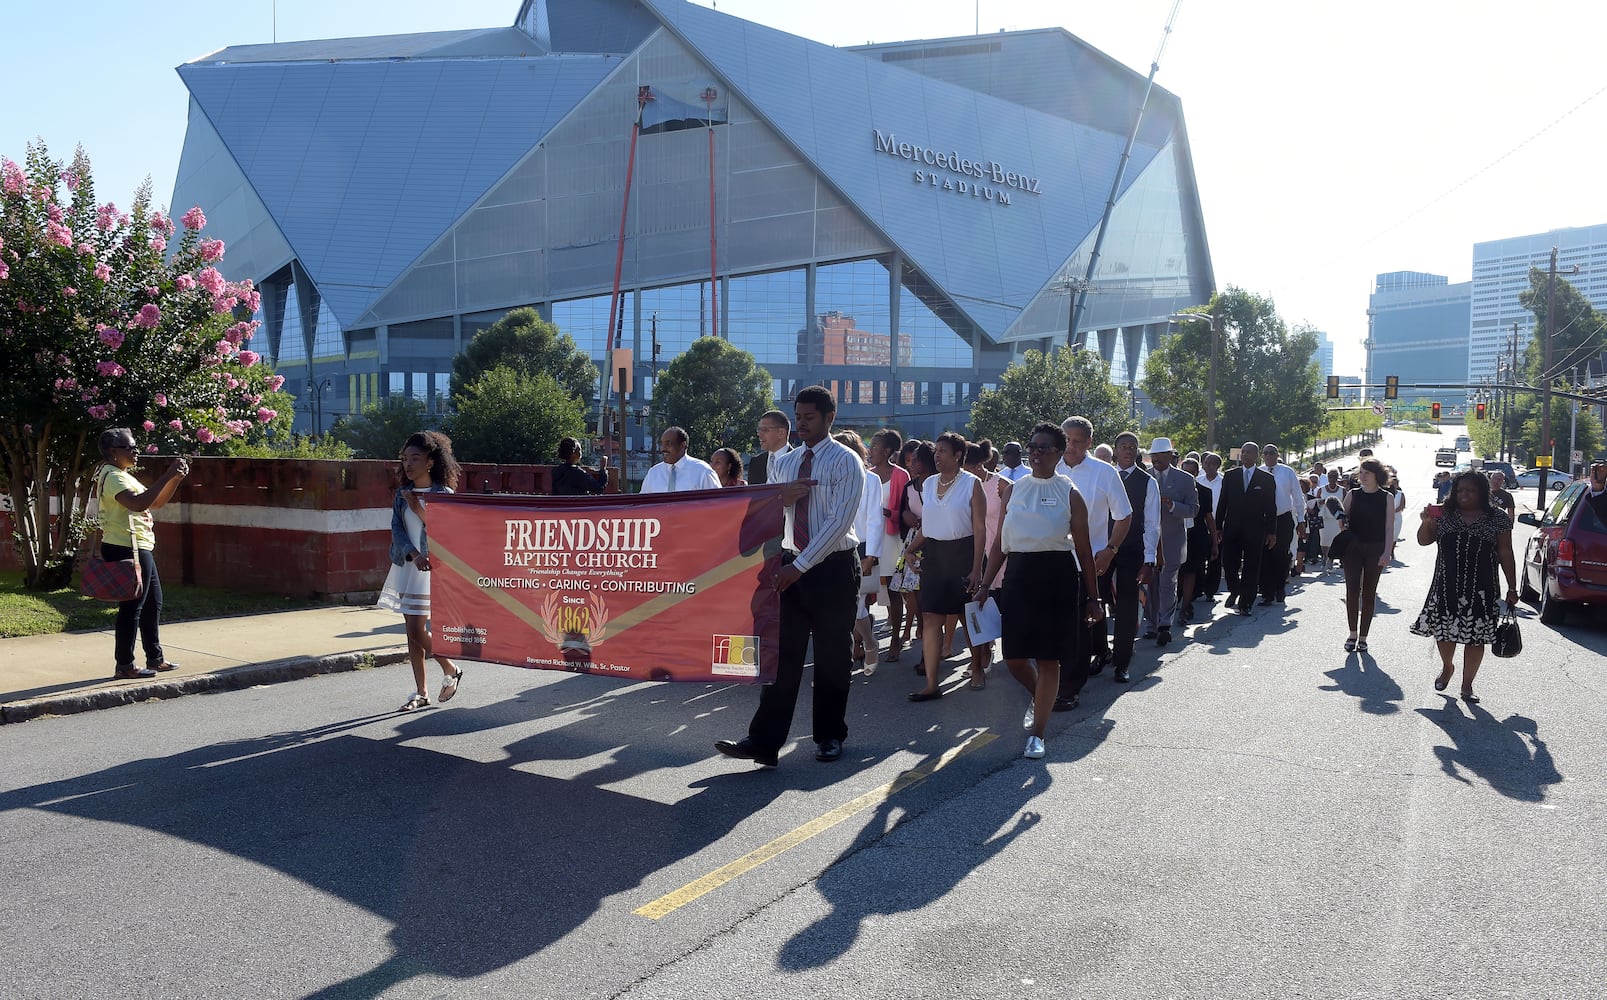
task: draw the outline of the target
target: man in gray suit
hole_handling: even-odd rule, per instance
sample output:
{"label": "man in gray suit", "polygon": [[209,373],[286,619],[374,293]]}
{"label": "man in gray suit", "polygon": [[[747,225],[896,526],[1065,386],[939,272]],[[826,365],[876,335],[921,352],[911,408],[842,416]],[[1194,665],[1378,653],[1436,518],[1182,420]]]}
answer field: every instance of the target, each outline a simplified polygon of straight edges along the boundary
{"label": "man in gray suit", "polygon": [[1153,635],[1158,645],[1165,646],[1171,642],[1171,629],[1177,616],[1177,583],[1179,570],[1186,560],[1188,530],[1198,512],[1198,489],[1194,478],[1175,466],[1175,451],[1169,439],[1162,437],[1153,439],[1149,452],[1153,468],[1152,474],[1158,485],[1160,509],[1159,567],[1152,584],[1146,611],[1147,637]]}

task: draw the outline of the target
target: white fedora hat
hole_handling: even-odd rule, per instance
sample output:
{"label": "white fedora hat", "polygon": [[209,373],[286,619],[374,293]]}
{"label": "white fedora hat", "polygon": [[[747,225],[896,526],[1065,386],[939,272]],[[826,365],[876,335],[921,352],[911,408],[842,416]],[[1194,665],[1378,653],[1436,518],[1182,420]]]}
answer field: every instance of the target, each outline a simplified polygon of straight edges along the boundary
{"label": "white fedora hat", "polygon": [[1159,452],[1166,453],[1170,453],[1174,452],[1174,448],[1169,438],[1165,437],[1157,437],[1152,441],[1148,451],[1152,454]]}

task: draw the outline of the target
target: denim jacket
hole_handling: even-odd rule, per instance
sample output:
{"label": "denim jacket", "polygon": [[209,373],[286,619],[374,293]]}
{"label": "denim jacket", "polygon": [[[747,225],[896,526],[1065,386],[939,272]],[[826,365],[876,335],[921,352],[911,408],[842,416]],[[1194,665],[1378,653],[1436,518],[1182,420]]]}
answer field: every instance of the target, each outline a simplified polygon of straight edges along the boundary
{"label": "denim jacket", "polygon": [[[415,548],[410,540],[405,521],[407,506],[406,492],[416,489],[405,483],[397,492],[393,501],[391,527],[391,539],[389,553],[390,561],[397,566],[401,566],[418,555],[428,555],[427,529],[421,532],[422,548]],[[451,488],[438,484],[432,484],[424,493],[452,493]]]}

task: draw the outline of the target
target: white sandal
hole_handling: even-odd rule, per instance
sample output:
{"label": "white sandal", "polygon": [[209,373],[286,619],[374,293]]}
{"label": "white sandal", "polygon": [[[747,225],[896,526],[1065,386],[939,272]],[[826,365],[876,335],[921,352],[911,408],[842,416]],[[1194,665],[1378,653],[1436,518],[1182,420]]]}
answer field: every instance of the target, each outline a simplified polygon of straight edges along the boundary
{"label": "white sandal", "polygon": [[463,676],[463,672],[460,667],[456,673],[445,679],[439,697],[439,701],[444,703],[452,699],[457,692],[458,686]]}

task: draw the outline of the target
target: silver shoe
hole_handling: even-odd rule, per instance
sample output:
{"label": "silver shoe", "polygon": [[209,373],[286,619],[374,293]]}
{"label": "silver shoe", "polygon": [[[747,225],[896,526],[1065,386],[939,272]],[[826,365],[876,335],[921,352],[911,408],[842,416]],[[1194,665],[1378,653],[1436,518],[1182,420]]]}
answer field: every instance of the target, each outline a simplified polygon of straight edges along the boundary
{"label": "silver shoe", "polygon": [[1035,723],[1035,704],[1030,702],[1024,716],[1022,725],[1024,730],[1030,731],[1033,727]]}
{"label": "silver shoe", "polygon": [[1042,738],[1035,736],[1028,737],[1028,740],[1023,755],[1027,759],[1040,759],[1044,756],[1046,751],[1045,744]]}

